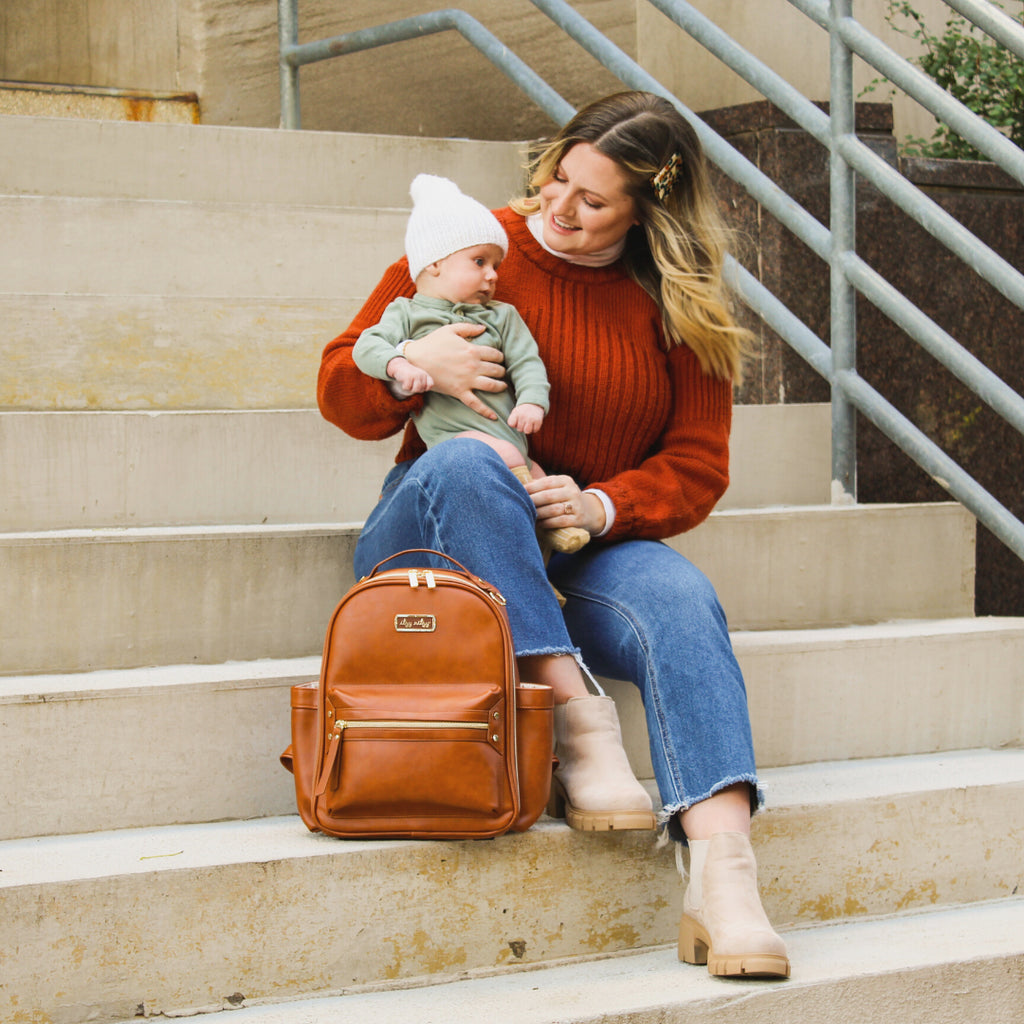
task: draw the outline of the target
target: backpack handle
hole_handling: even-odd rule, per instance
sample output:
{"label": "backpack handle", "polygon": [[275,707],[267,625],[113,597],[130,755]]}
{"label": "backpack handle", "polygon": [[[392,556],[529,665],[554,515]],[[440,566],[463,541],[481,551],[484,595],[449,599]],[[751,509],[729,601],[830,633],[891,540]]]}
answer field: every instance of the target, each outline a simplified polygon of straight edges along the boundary
{"label": "backpack handle", "polygon": [[372,568],[365,578],[369,578],[376,574],[379,569],[387,562],[393,559],[409,554],[429,554],[444,558],[451,562],[467,575],[475,579],[476,577],[471,573],[460,563],[452,557],[434,549],[414,548],[397,552],[383,559]]}
{"label": "backpack handle", "polygon": [[374,576],[382,566],[389,561],[398,557],[411,554],[424,554],[433,555],[447,560],[455,566],[474,583],[490,595],[501,605],[505,605],[505,600],[495,587],[471,572],[454,558],[442,552],[433,549],[415,548],[397,552],[383,559],[374,566],[362,579],[367,581]]}

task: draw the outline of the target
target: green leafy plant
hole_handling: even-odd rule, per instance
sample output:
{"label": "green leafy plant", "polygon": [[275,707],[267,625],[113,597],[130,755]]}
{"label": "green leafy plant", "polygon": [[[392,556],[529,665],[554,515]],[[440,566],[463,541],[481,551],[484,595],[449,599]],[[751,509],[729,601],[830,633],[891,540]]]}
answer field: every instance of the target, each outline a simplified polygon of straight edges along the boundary
{"label": "green leafy plant", "polygon": [[[1024,148],[1024,61],[983,33],[961,16],[952,16],[947,20],[942,36],[935,35],[927,27],[922,16],[908,0],[889,0],[886,20],[894,30],[918,42],[924,51],[911,60],[957,100],[1004,134],[1017,145]],[[940,122],[929,140],[910,136],[903,145],[907,155],[967,159],[987,159],[945,124]],[[1015,21],[1024,19],[1023,10],[1014,15]],[[864,91],[869,92],[883,79],[879,79]],[[1003,9],[1003,4],[993,1],[994,5]]]}

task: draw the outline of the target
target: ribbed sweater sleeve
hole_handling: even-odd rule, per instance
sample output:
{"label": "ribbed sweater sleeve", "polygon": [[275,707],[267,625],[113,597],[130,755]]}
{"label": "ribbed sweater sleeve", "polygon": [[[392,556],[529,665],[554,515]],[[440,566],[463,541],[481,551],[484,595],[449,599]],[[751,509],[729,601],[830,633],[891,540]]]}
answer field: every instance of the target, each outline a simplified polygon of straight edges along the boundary
{"label": "ribbed sweater sleeve", "polygon": [[367,377],[355,364],[352,355],[353,348],[362,331],[377,324],[391,301],[400,296],[411,297],[416,290],[409,276],[407,263],[404,258],[391,266],[348,328],[339,336],[327,344],[322,356],[317,389],[318,405],[324,417],[353,437],[362,440],[378,440],[396,433],[404,426],[409,416],[422,406],[422,398],[417,396],[401,402],[394,397],[384,382]]}

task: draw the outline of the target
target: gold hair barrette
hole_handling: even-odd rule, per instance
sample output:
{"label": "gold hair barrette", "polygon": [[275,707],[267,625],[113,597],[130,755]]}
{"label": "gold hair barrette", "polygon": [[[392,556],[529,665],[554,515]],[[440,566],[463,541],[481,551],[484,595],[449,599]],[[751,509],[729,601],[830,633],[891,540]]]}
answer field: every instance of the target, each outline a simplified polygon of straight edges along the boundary
{"label": "gold hair barrette", "polygon": [[682,158],[678,152],[674,152],[660,170],[651,177],[650,182],[659,200],[663,202],[672,192],[682,165]]}

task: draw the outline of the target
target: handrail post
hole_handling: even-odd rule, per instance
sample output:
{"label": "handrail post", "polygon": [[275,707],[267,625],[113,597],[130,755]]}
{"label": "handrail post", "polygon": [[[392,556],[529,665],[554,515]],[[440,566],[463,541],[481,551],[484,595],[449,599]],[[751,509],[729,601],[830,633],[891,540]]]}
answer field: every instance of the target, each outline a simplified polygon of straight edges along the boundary
{"label": "handrail post", "polygon": [[278,0],[279,58],[281,128],[296,129],[300,127],[301,122],[298,77],[300,68],[286,60],[287,52],[298,44],[298,0]]}
{"label": "handrail post", "polygon": [[857,500],[856,466],[856,409],[839,384],[843,371],[856,371],[856,291],[845,275],[843,255],[856,249],[856,214],[855,173],[841,154],[838,143],[842,137],[855,135],[855,107],[854,103],[852,53],[838,31],[839,19],[852,17],[852,0],[830,0],[830,223],[831,245],[830,268],[830,335],[833,369],[831,395],[832,423],[832,501],[838,504]]}

